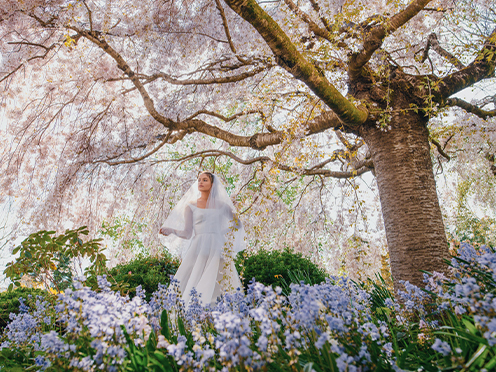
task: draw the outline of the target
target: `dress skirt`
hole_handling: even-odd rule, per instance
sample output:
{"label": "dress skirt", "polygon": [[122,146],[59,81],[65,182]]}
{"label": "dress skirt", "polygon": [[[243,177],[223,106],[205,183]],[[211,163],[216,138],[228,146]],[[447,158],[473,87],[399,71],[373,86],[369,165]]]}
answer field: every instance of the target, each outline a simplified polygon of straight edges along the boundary
{"label": "dress skirt", "polygon": [[175,277],[179,282],[179,286],[184,301],[187,307],[191,296],[191,291],[194,287],[200,296],[200,302],[204,305],[210,304],[215,305],[217,298],[224,292],[231,292],[242,286],[234,264],[233,259],[227,266],[222,254],[224,245],[223,236],[217,233],[202,233],[194,236],[181,264],[176,273]]}

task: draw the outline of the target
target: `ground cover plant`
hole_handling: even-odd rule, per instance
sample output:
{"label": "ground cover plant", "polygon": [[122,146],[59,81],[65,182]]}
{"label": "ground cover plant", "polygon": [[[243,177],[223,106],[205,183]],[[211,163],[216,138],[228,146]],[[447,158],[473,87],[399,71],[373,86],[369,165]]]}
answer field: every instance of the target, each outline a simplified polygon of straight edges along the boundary
{"label": "ground cover plant", "polygon": [[242,290],[224,296],[215,306],[201,307],[195,294],[192,305],[185,309],[178,295],[176,282],[168,287],[160,285],[148,303],[140,286],[132,299],[112,290],[105,276],[99,277],[97,291],[76,280],[73,288],[59,294],[57,305],[51,306],[40,297],[32,307],[23,305],[19,314],[13,314],[2,336],[0,364],[7,370],[29,366],[35,370],[182,371],[249,371],[256,370],[279,371],[431,371],[447,370],[490,371],[496,369],[496,304],[493,293],[496,286],[496,253],[492,248],[462,243],[451,263],[451,277],[436,273],[425,274],[426,288],[422,290],[406,282],[396,297],[379,283],[367,289],[343,277],[332,277],[320,284],[291,284],[291,293],[286,297],[280,289],[252,281],[245,294]]}

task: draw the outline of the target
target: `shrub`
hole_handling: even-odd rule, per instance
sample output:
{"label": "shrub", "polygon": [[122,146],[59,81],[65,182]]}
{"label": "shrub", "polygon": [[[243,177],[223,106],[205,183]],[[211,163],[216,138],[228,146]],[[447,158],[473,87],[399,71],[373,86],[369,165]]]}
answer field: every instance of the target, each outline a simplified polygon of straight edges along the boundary
{"label": "shrub", "polygon": [[300,253],[296,253],[289,249],[283,251],[273,251],[261,250],[253,254],[246,256],[239,255],[236,264],[238,272],[242,274],[244,287],[247,288],[250,281],[254,278],[258,282],[274,288],[279,285],[287,294],[289,291],[289,283],[299,284],[302,279],[307,284],[317,284],[323,282],[327,276],[324,270],[320,268],[309,259],[305,257]]}
{"label": "shrub", "polygon": [[88,258],[92,264],[85,269],[85,276],[93,276],[96,281],[96,276],[105,273],[107,260],[100,244],[101,239],[93,239],[85,242],[81,239],[89,233],[87,227],[83,226],[74,230],[66,230],[64,234],[56,235],[56,231],[48,231],[44,230],[33,233],[16,247],[12,253],[19,254],[15,260],[7,264],[3,274],[13,282],[9,286],[9,291],[15,287],[19,287],[21,278],[26,274],[32,277],[35,282],[42,283],[48,288],[54,288],[58,293],[71,285],[73,273],[71,269],[71,262],[75,259],[81,259]]}
{"label": "shrub", "polygon": [[116,282],[120,284],[125,283],[131,298],[135,296],[137,286],[141,285],[142,289],[146,291],[146,299],[149,301],[153,292],[157,291],[159,283],[165,285],[170,284],[170,276],[175,274],[180,263],[170,255],[162,257],[139,257],[125,264],[118,265],[108,271],[110,276]]}
{"label": "shrub", "polygon": [[19,298],[21,297],[25,299],[28,304],[30,303],[29,295],[35,297],[39,295],[45,298],[50,298],[52,297],[47,291],[40,289],[23,287],[19,287],[11,291],[0,292],[0,333],[10,321],[9,318],[10,313],[19,314],[19,304],[20,306]]}

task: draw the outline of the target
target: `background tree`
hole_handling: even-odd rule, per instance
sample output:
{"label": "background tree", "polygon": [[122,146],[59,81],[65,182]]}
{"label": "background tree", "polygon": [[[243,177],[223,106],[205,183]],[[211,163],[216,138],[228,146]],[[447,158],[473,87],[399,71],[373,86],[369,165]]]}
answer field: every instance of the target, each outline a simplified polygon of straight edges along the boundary
{"label": "background tree", "polygon": [[[292,215],[292,222],[302,226],[301,242],[307,230],[325,240],[330,219],[341,225],[340,212],[332,209],[328,178],[348,179],[346,192],[356,194],[359,177],[372,170],[378,189],[394,280],[422,281],[419,270],[442,271],[447,245],[431,160],[431,146],[448,159],[451,141],[459,132],[437,130],[434,137],[428,130],[445,126],[444,116],[461,109],[485,120],[477,121],[477,132],[488,132],[484,146],[487,159],[494,155],[492,121],[495,114],[494,105],[486,98],[479,106],[454,96],[464,88],[493,81],[496,35],[490,1],[371,1],[349,2],[224,0],[206,1],[166,1],[28,0],[23,2],[0,0],[2,102],[6,143],[2,148],[2,195],[19,199],[18,213],[34,225],[84,221],[96,224],[103,218],[135,205],[136,217],[147,215],[157,226],[183,188],[188,170],[209,165],[225,176],[241,209],[253,219],[252,240],[270,239],[270,222],[277,220],[278,209],[305,206],[304,212]],[[187,164],[174,173],[168,164]],[[362,213],[365,206],[357,203],[353,216]],[[458,128],[475,122],[457,121]]]}

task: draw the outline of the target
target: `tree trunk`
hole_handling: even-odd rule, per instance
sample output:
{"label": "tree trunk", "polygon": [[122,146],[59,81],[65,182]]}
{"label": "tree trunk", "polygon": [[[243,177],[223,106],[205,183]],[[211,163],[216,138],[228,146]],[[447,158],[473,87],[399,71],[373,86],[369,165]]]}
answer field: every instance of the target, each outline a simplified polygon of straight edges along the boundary
{"label": "tree trunk", "polygon": [[404,280],[419,286],[424,286],[421,270],[442,272],[446,270],[444,259],[448,258],[448,248],[441,211],[439,205],[430,155],[429,136],[425,121],[420,115],[411,111],[401,111],[395,108],[391,121],[391,128],[385,132],[380,130],[375,124],[364,125],[360,132],[370,149],[375,169],[375,173],[378,185],[394,283],[395,291],[401,287],[399,281]]}

